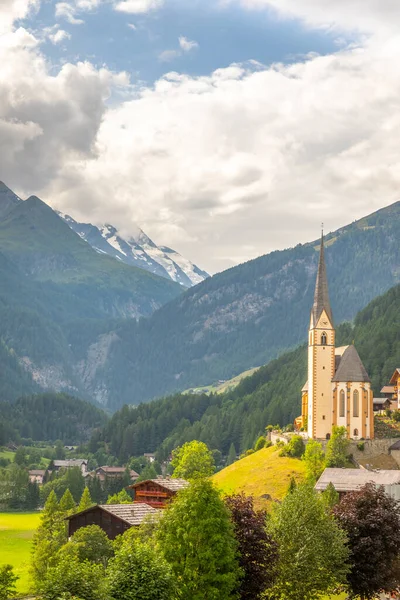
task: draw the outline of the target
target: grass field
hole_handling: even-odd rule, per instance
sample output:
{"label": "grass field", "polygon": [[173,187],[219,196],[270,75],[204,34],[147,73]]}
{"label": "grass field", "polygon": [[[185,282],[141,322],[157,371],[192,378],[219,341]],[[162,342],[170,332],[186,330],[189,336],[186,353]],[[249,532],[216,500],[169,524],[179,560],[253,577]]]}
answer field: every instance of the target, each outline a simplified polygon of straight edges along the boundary
{"label": "grass field", "polygon": [[227,493],[243,492],[254,497],[256,507],[268,508],[274,501],[282,499],[286,492],[291,478],[293,477],[298,481],[303,480],[305,475],[305,466],[301,460],[287,457],[280,457],[276,447],[264,449],[238,461],[216,474],[213,479],[218,488]]}
{"label": "grass field", "polygon": [[39,523],[40,513],[0,513],[0,564],[11,564],[14,568],[15,574],[19,576],[20,578],[17,584],[17,589],[20,594],[26,594],[29,590],[30,585],[29,576],[29,566],[31,551],[31,546],[33,535]]}
{"label": "grass field", "polygon": [[222,383],[216,383],[205,386],[200,387],[192,388],[183,392],[187,394],[191,393],[216,393],[221,394],[232,389],[238,386],[241,381],[245,378],[250,376],[261,367],[257,367],[246,371],[229,380],[225,381]]}

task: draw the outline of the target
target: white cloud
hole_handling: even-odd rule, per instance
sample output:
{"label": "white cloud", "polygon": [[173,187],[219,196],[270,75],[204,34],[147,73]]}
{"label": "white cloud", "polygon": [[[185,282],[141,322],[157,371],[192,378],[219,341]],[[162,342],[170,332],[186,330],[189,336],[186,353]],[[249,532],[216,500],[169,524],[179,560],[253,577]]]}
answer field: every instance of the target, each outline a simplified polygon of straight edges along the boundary
{"label": "white cloud", "polygon": [[181,49],[185,52],[190,52],[190,51],[199,47],[199,44],[195,41],[190,40],[184,36],[180,36],[179,39],[179,44]]}
{"label": "white cloud", "polygon": [[117,11],[124,12],[132,14],[144,14],[162,7],[164,3],[164,0],[123,0],[115,4],[115,8]]}
{"label": "white cloud", "polygon": [[60,2],[56,4],[55,10],[55,14],[56,18],[63,18],[73,25],[80,25],[85,22],[81,19],[77,18],[76,15],[77,10],[76,6],[67,2]]}
{"label": "white cloud", "polygon": [[0,34],[8,32],[13,25],[14,21],[18,19],[22,19],[28,16],[29,12],[38,8],[40,4],[40,0],[0,0]]}
{"label": "white cloud", "polygon": [[66,40],[71,38],[71,34],[64,30],[60,29],[59,29],[53,33],[50,33],[49,36],[48,36],[52,43],[56,45]]}
{"label": "white cloud", "polygon": [[[255,255],[317,237],[321,220],[330,230],[398,199],[400,184],[400,70],[400,37],[388,33],[384,41],[371,37],[358,48],[348,48],[330,56],[312,56],[305,62],[267,68],[258,64],[234,65],[198,79],[172,72],[150,88],[132,89],[126,77],[85,63],[67,64],[56,74],[43,56],[37,39],[22,28],[2,36],[0,46],[0,136],[1,178],[22,195],[35,193],[55,206],[80,218],[99,222],[110,221],[128,232],[130,222],[139,222],[158,242],[175,247],[209,270],[217,270]],[[114,94],[112,107],[106,107],[106,99],[119,86],[123,86],[124,102]]]}
{"label": "white cloud", "polygon": [[138,30],[137,29],[136,25],[132,23],[128,23],[127,26],[134,31]]}
{"label": "white cloud", "polygon": [[166,50],[162,52],[161,52],[158,57],[161,62],[171,62],[180,56],[181,56],[181,52],[178,50]]}
{"label": "white cloud", "polygon": [[238,3],[250,9],[257,9],[272,8],[280,15],[301,18],[312,26],[335,27],[345,30],[356,30],[370,32],[375,32],[380,29],[396,31],[400,18],[400,3],[396,0],[276,0],[222,0],[222,4]]}

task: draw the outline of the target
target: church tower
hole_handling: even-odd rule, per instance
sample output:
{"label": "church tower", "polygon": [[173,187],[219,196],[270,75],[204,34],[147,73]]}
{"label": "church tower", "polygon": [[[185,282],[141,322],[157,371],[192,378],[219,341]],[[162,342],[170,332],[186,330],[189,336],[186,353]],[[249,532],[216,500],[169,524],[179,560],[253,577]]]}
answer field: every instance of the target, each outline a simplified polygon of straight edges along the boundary
{"label": "church tower", "polygon": [[307,408],[303,406],[307,410],[306,421],[304,425],[310,439],[328,439],[332,431],[333,420],[332,405],[332,380],[335,374],[335,331],[329,298],[324,249],[324,238],[322,234],[318,269],[314,299],[310,321],[308,347],[308,389],[306,395]]}

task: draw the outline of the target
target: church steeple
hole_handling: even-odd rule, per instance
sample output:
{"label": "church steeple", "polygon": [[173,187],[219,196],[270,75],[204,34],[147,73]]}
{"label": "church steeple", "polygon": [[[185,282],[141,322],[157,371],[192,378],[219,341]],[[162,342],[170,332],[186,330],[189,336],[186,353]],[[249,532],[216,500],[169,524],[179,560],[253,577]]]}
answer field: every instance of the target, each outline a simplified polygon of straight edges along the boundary
{"label": "church steeple", "polygon": [[328,317],[332,326],[333,326],[333,320],[329,297],[326,269],[324,245],[324,235],[322,231],[319,262],[316,283],[313,307],[311,313],[311,326],[315,328],[324,309]]}

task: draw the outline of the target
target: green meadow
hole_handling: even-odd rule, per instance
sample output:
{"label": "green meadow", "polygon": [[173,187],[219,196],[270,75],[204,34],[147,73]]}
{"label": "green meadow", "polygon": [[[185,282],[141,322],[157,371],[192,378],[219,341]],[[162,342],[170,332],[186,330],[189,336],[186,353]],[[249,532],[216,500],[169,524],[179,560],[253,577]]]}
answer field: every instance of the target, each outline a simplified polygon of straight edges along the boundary
{"label": "green meadow", "polygon": [[14,568],[15,574],[19,576],[20,578],[17,584],[17,590],[21,595],[29,592],[30,585],[29,572],[29,567],[31,552],[32,539],[35,531],[39,523],[40,513],[0,513],[0,564],[11,564]]}

